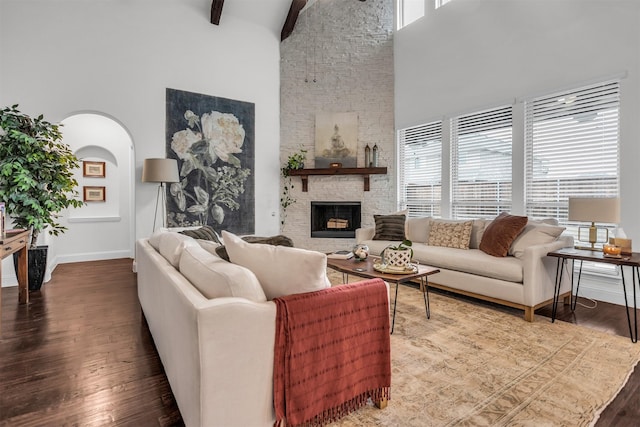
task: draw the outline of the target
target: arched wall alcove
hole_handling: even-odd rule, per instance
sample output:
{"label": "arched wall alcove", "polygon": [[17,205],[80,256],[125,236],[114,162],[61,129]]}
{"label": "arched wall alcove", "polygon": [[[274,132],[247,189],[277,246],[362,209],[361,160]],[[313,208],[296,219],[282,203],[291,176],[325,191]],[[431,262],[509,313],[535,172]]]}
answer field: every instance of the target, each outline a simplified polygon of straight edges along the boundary
{"label": "arched wall alcove", "polygon": [[[59,263],[121,258],[132,258],[134,253],[135,226],[134,201],[134,145],[130,134],[124,126],[113,118],[102,113],[92,112],[74,113],[62,121],[63,140],[80,160],[80,168],[74,172],[78,184],[79,197],[83,198],[85,188],[104,193],[104,200],[86,201],[84,206],[64,212],[60,222],[69,229],[63,234],[54,238],[50,238],[49,263],[52,269]],[[100,169],[103,164],[104,176],[99,173],[86,175],[84,162],[96,162]]]}

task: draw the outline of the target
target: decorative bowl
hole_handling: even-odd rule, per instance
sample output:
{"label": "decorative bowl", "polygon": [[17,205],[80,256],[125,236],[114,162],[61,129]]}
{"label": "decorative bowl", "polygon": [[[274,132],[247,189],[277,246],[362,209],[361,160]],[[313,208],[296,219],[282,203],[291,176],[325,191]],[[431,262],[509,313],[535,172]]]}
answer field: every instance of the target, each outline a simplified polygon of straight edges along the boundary
{"label": "decorative bowl", "polygon": [[369,249],[367,245],[362,244],[358,244],[353,247],[352,251],[356,260],[361,261],[363,261],[367,259],[369,255]]}

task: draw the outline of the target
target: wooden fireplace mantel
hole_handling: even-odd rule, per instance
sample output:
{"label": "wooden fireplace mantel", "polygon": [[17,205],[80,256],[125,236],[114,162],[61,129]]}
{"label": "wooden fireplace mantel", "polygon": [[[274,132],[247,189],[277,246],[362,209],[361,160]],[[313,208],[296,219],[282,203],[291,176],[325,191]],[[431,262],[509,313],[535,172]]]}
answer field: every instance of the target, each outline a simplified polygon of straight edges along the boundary
{"label": "wooden fireplace mantel", "polygon": [[363,176],[364,184],[364,191],[370,191],[370,181],[369,176],[373,174],[387,174],[387,167],[367,167],[363,168],[320,168],[298,169],[293,169],[289,170],[289,176],[300,176],[302,181],[302,192],[308,192],[308,177],[311,175],[359,175]]}

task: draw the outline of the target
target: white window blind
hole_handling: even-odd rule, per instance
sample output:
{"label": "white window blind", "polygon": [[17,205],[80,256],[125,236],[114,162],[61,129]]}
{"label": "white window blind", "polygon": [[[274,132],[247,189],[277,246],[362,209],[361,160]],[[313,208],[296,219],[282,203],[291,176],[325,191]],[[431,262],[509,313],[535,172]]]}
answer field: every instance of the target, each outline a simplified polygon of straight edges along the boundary
{"label": "white window blind", "polygon": [[442,131],[442,121],[430,123],[399,130],[399,184],[401,205],[409,210],[409,216],[415,217],[420,216],[440,216],[441,196]]}
{"label": "white window blind", "polygon": [[577,224],[568,224],[568,197],[616,197],[619,192],[619,81],[612,81],[536,98],[525,103],[526,155],[525,162],[526,172],[525,176],[526,214],[534,218],[553,217],[558,219],[560,223],[567,226],[567,231],[577,237]]}
{"label": "white window blind", "polygon": [[452,217],[460,219],[498,216],[501,211],[510,211],[512,202],[512,106],[506,106],[490,110],[457,117],[452,120],[451,147],[452,151],[451,170]]}

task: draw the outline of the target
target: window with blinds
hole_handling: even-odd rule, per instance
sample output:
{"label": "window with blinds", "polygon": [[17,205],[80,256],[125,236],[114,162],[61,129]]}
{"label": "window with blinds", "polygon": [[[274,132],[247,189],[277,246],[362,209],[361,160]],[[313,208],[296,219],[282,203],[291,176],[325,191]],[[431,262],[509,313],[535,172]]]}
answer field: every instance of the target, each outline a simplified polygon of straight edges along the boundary
{"label": "window with blinds", "polygon": [[442,134],[442,121],[430,123],[399,130],[399,188],[401,205],[409,210],[409,216],[413,217],[424,216],[440,217],[441,195]]}
{"label": "window with blinds", "polygon": [[451,185],[452,217],[458,219],[493,217],[504,211],[510,211],[512,202],[512,105],[452,118],[451,135]]}
{"label": "window with blinds", "polygon": [[555,217],[576,237],[578,224],[568,224],[568,197],[617,197],[619,192],[619,81],[612,81],[541,97],[525,102],[525,154],[525,191],[527,215],[534,218]]}

